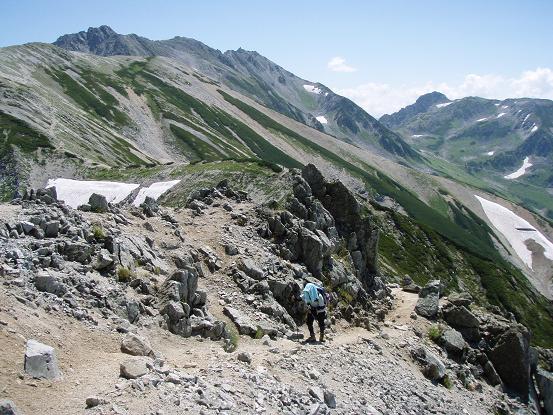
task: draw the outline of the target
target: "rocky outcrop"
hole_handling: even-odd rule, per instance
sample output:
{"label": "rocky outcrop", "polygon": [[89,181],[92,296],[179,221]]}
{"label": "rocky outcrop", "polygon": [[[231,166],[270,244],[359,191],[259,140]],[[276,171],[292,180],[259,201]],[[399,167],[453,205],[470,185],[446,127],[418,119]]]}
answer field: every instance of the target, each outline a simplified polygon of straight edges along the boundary
{"label": "rocky outcrop", "polygon": [[377,259],[378,231],[373,225],[370,219],[361,213],[361,208],[354,195],[340,182],[328,182],[314,165],[309,164],[302,170],[301,175],[294,175],[293,196],[289,201],[286,210],[268,218],[268,229],[259,229],[262,235],[273,238],[282,245],[279,254],[286,260],[303,262],[311,273],[317,277],[333,269],[331,256],[340,246],[347,251],[347,259],[357,280],[361,282],[362,288],[372,293],[385,289],[377,271]]}
{"label": "rocky outcrop", "polygon": [[432,381],[436,381],[437,382],[443,380],[446,374],[446,369],[443,363],[436,355],[426,348],[422,346],[411,350],[411,355],[415,361],[421,365],[421,370],[425,377],[426,377]]}
{"label": "rocky outcrop", "polygon": [[541,397],[546,414],[553,414],[553,373],[544,370],[539,367],[535,375],[540,397]]}

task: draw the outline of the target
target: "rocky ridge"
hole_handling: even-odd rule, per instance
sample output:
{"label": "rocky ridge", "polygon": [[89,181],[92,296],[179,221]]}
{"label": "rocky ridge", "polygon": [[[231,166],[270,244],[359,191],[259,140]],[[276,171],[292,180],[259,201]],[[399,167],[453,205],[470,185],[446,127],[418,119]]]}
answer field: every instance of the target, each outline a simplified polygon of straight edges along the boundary
{"label": "rocky ridge", "polygon": [[[163,208],[150,198],[139,208],[106,204],[96,197],[77,211],[57,200],[55,189],[32,191],[2,207],[4,222],[0,236],[1,279],[0,340],[10,354],[9,360],[1,359],[4,392],[14,402],[1,404],[32,412],[43,399],[32,402],[25,398],[26,388],[32,384],[40,397],[54,392],[58,403],[45,403],[44,413],[104,413],[160,413],[160,407],[171,413],[184,407],[199,413],[413,413],[535,413],[537,399],[529,387],[530,376],[538,373],[538,385],[546,406],[550,385],[545,368],[536,373],[537,362],[528,344],[529,332],[508,317],[471,308],[471,299],[452,295],[444,302],[438,281],[419,290],[408,280],[406,289],[420,292],[420,299],[438,303],[429,319],[440,318],[442,326],[435,342],[427,338],[435,327],[428,320],[413,313],[418,296],[384,283],[375,262],[378,235],[355,201],[354,195],[338,182],[329,182],[311,165],[294,173],[293,196],[283,210],[271,203],[256,207],[246,193],[232,189],[225,180],[213,188],[200,189],[190,196],[185,210]],[[326,344],[301,344],[303,303],[297,299],[306,280],[326,285],[332,295],[329,340]],[[64,346],[79,337],[83,348],[104,346],[111,351],[93,371],[107,380],[101,385],[66,363],[78,348]],[[26,341],[28,354],[44,361],[56,380],[24,366],[22,339]],[[63,384],[77,381],[75,400],[68,399]],[[77,335],[55,324],[63,320]],[[19,369],[9,363],[13,361],[21,360]],[[64,334],[55,341],[55,333]]]}

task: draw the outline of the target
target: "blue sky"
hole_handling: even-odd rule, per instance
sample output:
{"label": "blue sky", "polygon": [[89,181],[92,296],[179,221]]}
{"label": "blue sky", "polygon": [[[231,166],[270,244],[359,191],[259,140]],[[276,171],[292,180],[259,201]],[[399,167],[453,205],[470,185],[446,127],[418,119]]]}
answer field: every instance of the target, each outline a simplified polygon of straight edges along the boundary
{"label": "blue sky", "polygon": [[0,46],[36,41],[52,42],[61,34],[84,30],[90,26],[109,25],[120,33],[135,33],[153,39],[165,39],[178,35],[192,37],[220,50],[243,48],[257,51],[300,76],[313,81],[318,81],[352,98],[376,115],[405,105],[429,89],[440,88],[454,98],[474,94],[499,98],[529,94],[553,98],[553,54],[551,50],[553,1],[432,1],[277,1],[160,1],[124,0],[114,1],[96,0],[91,2],[57,1],[1,0],[0,13],[5,17],[0,28]]}

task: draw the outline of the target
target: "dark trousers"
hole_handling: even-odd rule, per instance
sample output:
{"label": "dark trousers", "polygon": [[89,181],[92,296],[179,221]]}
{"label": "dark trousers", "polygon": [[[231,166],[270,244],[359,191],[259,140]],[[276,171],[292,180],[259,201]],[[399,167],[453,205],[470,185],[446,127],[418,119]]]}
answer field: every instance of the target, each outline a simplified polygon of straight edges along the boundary
{"label": "dark trousers", "polygon": [[325,327],[326,311],[319,313],[318,314],[316,310],[310,310],[308,313],[307,320],[306,322],[311,336],[315,336],[314,331],[313,324],[315,320],[316,319],[318,323],[320,334],[324,334]]}

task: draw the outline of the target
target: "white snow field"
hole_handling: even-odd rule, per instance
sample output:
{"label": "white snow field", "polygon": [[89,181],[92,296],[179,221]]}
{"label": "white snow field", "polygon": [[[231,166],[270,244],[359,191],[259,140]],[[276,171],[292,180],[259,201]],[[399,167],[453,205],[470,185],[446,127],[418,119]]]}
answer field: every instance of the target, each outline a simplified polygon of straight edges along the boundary
{"label": "white snow field", "polygon": [[448,102],[446,103],[436,104],[437,109],[438,108],[442,108],[447,106],[451,104],[453,102]]}
{"label": "white snow field", "polygon": [[497,118],[501,118],[503,116],[507,114],[504,112],[503,112],[499,114],[498,113]]}
{"label": "white snow field", "polygon": [[492,225],[505,237],[521,260],[532,270],[532,253],[525,244],[526,241],[531,239],[544,248],[544,255],[553,261],[553,243],[547,239],[544,235],[534,228],[531,224],[508,209],[496,203],[475,195]]}
{"label": "white snow field", "polygon": [[321,89],[317,87],[312,85],[306,85],[308,84],[304,85],[303,84],[303,88],[307,91],[316,94],[321,94],[322,92],[322,90]]}
{"label": "white snow field", "polygon": [[94,193],[100,194],[106,197],[108,203],[117,203],[123,200],[134,190],[140,186],[138,184],[104,181],[87,181],[58,178],[56,179],[49,179],[46,187],[56,186],[57,195],[59,200],[63,200],[69,206],[76,208],[81,205],[88,203],[89,197]]}
{"label": "white snow field", "polygon": [[529,168],[533,165],[529,161],[529,157],[525,157],[523,164],[519,169],[512,173],[508,175],[504,176],[504,178],[509,179],[509,180],[518,178],[525,174],[528,168]]}
{"label": "white snow field", "polygon": [[327,124],[328,122],[326,118],[327,117],[321,116],[317,116],[316,118],[319,122],[323,124]]}
{"label": "white snow field", "polygon": [[151,197],[156,200],[165,192],[173,187],[181,181],[179,180],[175,180],[171,181],[161,182],[152,183],[149,187],[141,188],[133,202],[133,206],[140,206],[145,200],[147,196]]}

